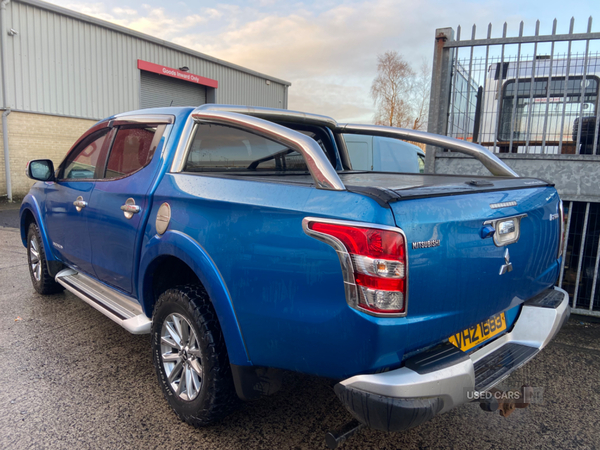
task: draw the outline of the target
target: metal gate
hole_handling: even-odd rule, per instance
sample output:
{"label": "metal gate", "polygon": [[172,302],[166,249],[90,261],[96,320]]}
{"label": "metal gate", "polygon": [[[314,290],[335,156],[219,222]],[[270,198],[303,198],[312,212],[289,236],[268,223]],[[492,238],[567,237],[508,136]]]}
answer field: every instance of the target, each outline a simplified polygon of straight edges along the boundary
{"label": "metal gate", "polygon": [[[600,256],[600,117],[598,112],[600,87],[600,33],[592,31],[592,20],[590,16],[585,32],[575,33],[575,20],[570,20],[568,33],[557,33],[558,21],[554,20],[551,34],[540,35],[540,21],[536,22],[534,35],[524,36],[524,22],[520,23],[518,35],[510,37],[505,23],[500,37],[492,37],[492,25],[488,24],[486,36],[478,39],[476,26],[472,26],[470,39],[461,40],[461,26],[456,29],[444,28],[436,30],[436,34],[428,131],[477,143],[496,153],[518,173],[554,181],[565,204],[565,250],[558,283],[570,293],[574,312],[600,316],[600,283],[598,275]],[[427,147],[426,168],[428,172],[449,173],[470,166],[468,161],[439,148]]]}

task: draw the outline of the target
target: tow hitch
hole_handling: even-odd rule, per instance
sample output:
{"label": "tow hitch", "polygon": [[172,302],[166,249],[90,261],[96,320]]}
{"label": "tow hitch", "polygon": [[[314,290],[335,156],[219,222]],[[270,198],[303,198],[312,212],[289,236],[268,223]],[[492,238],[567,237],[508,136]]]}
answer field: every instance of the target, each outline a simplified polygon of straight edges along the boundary
{"label": "tow hitch", "polygon": [[341,427],[335,430],[331,431],[326,434],[326,444],[328,448],[333,450],[343,443],[349,438],[353,436],[362,429],[367,426],[354,419]]}
{"label": "tow hitch", "polygon": [[487,412],[493,412],[498,410],[500,415],[503,417],[507,417],[514,412],[517,408],[522,409],[528,407],[533,398],[534,392],[533,388],[529,386],[522,386],[520,391],[504,391],[494,388],[490,389],[482,400],[480,404],[481,409]]}

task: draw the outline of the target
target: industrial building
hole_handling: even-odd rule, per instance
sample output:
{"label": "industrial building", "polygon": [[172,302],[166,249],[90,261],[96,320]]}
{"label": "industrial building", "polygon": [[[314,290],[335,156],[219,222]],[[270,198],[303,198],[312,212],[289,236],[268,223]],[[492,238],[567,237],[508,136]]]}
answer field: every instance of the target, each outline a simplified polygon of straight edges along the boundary
{"label": "industrial building", "polygon": [[221,103],[286,108],[290,83],[123,27],[38,0],[4,0],[0,2],[1,78],[0,107],[2,111],[2,156],[0,160],[0,196],[19,197],[25,195],[32,183],[23,172],[28,159],[49,158],[57,164],[80,135],[98,120],[120,112],[160,106],[196,106],[206,103]]}

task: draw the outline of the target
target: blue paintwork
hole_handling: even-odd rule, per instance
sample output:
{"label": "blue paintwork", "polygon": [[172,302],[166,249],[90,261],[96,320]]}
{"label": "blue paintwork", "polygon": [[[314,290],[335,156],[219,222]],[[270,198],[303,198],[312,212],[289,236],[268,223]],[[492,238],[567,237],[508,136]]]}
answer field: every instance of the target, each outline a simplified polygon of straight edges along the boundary
{"label": "blue paintwork", "polygon": [[[556,257],[559,221],[548,218],[557,212],[558,196],[553,188],[547,187],[399,201],[387,209],[366,196],[350,192],[319,190],[309,186],[213,176],[168,173],[180,135],[192,108],[166,108],[142,111],[176,116],[152,163],[138,173],[118,181],[96,182],[86,220],[93,235],[90,260],[100,279],[139,300],[148,316],[153,311],[152,272],[166,255],[181,259],[196,273],[210,295],[223,330],[231,362],[241,365],[263,365],[337,378],[399,366],[405,355],[428,347],[498,312],[505,311],[509,327],[514,323],[523,301],[555,283],[560,265]],[[346,303],[338,255],[330,246],[304,234],[301,220],[308,216],[353,220],[402,227],[409,242],[439,239],[441,246],[409,251],[408,316],[401,318],[377,318],[350,308]],[[500,277],[499,270],[504,261],[504,249],[495,246],[492,238],[483,239],[480,235],[484,220],[525,213],[529,214],[521,223],[521,241],[508,246],[514,270]],[[37,183],[25,200],[21,211],[31,210],[47,235],[53,234],[42,225],[47,220],[48,184]],[[136,221],[125,221],[118,206],[135,193],[144,205]],[[168,231],[161,236],[156,235],[155,223],[158,207],[165,201],[171,205],[172,217]],[[516,201],[519,206],[492,211],[488,204]],[[77,217],[67,214],[62,225],[70,230]],[[49,257],[68,262],[66,255],[51,249]]]}
{"label": "blue paintwork", "polygon": [[[94,190],[88,207],[88,224],[90,236],[102,236],[102,239],[92,239],[92,261],[98,279],[129,294],[134,293],[134,288],[137,278],[138,259],[142,236],[138,231],[144,229],[149,215],[149,201],[156,186],[155,182],[159,168],[164,162],[164,157],[156,156],[149,165],[130,175],[121,179],[95,182]],[[134,214],[131,219],[127,219],[120,208],[128,198],[133,198],[135,202],[141,209],[140,213]],[[173,127],[169,126],[156,150],[156,155],[160,155]]]}
{"label": "blue paintwork", "polygon": [[48,237],[56,258],[68,264],[72,267],[94,277],[95,273],[92,265],[91,244],[90,235],[87,228],[87,221],[89,213],[88,207],[78,212],[72,202],[80,196],[89,203],[94,186],[94,182],[82,180],[83,181],[67,181],[60,183],[44,183],[39,187],[43,194],[43,200],[39,202],[43,207],[43,218]]}
{"label": "blue paintwork", "polygon": [[147,233],[144,237],[144,253],[140,263],[139,273],[144,275],[139,279],[139,290],[142,294],[141,298],[145,300],[142,305],[147,315],[151,316],[153,307],[152,284],[152,271],[165,256],[173,256],[185,262],[199,277],[214,305],[224,334],[230,360],[233,364],[246,365],[250,363],[244,344],[241,330],[238,325],[230,295],[221,275],[206,250],[197,242],[187,235],[178,231],[167,230],[162,236]]}
{"label": "blue paintwork", "polygon": [[[549,221],[550,215],[557,213],[559,198],[554,188],[545,187],[516,190],[411,200],[392,204],[397,223],[405,232],[410,242],[440,239],[440,247],[408,250],[409,264],[409,293],[408,308],[412,319],[423,317],[423,321],[411,328],[412,338],[407,350],[414,350],[436,342],[451,334],[473,325],[499,312],[508,310],[553,284],[559,273],[557,254],[560,220]],[[519,241],[506,247],[496,247],[492,238],[481,239],[480,232],[484,220],[518,215],[528,213],[521,221],[521,237]],[[499,270],[504,261],[505,248],[509,249],[513,271],[500,276]],[[519,206],[492,210],[489,204],[515,200]]]}

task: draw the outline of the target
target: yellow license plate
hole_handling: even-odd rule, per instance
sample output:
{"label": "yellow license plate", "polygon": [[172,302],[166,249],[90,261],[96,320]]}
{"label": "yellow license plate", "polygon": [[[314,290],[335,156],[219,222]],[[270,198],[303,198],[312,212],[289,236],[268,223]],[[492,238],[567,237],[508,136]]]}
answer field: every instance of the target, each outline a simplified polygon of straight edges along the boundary
{"label": "yellow license plate", "polygon": [[480,344],[506,330],[506,322],[504,313],[495,315],[484,321],[450,337],[449,340],[452,344],[461,350],[466,351]]}

